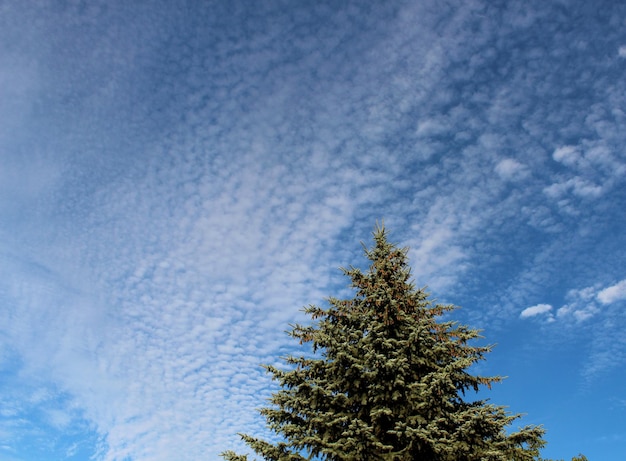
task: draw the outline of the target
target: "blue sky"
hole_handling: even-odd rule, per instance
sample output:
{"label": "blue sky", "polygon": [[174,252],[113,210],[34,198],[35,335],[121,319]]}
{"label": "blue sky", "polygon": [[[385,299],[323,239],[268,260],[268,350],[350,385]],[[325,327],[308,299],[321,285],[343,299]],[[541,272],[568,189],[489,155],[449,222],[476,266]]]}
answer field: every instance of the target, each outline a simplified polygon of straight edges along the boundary
{"label": "blue sky", "polygon": [[488,394],[492,401],[526,414],[521,423],[545,425],[548,457],[568,459],[581,452],[594,461],[626,460],[626,213],[626,3],[598,0],[326,2],[284,1],[7,1],[0,4],[0,461],[92,460],[214,460],[223,449],[244,451],[236,432],[265,435],[264,422],[256,413],[273,388],[260,363],[276,363],[293,345],[284,333],[290,322],[305,321],[300,307],[332,296],[350,296],[338,267],[363,264],[361,241],[369,244],[376,219],[384,219],[392,241],[408,246],[416,284],[427,286],[435,299],[463,306],[454,317],[482,330],[487,342],[498,344],[479,370],[509,377]]}

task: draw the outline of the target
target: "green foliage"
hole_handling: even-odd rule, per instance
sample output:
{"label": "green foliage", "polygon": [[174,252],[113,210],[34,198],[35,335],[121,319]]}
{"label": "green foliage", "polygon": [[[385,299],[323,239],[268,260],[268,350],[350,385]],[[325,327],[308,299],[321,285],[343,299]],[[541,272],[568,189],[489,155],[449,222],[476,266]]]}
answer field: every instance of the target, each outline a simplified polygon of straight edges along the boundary
{"label": "green foliage", "polygon": [[[355,291],[353,299],[329,299],[327,308],[309,306],[305,310],[315,322],[310,326],[295,325],[289,334],[302,344],[310,344],[315,354],[286,357],[287,370],[266,366],[267,370],[280,385],[280,390],[270,398],[271,405],[261,410],[269,428],[281,437],[282,442],[274,444],[246,435],[241,437],[262,459],[274,461],[326,460],[331,461],[397,461],[412,460],[445,461],[516,461],[539,460],[539,450],[544,444],[542,427],[528,426],[512,432],[506,429],[521,415],[510,415],[505,409],[482,400],[468,400],[467,394],[502,380],[497,376],[489,377],[470,374],[469,369],[492,348],[469,344],[480,335],[477,330],[441,318],[443,314],[454,310],[455,306],[434,304],[423,289],[416,289],[411,280],[406,251],[388,243],[385,228],[377,228],[374,234],[374,247],[364,251],[371,264],[367,273],[353,267],[344,271]],[[221,455],[228,461],[245,461],[248,457],[226,452]]]}

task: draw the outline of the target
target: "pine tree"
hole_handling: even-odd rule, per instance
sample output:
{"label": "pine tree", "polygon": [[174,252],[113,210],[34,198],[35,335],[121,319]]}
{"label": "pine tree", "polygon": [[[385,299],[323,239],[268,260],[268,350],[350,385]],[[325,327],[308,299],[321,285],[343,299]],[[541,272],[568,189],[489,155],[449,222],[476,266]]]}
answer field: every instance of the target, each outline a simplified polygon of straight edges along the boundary
{"label": "pine tree", "polygon": [[[469,344],[480,336],[478,331],[452,321],[443,320],[442,315],[454,310],[455,306],[434,304],[424,289],[416,289],[412,282],[406,250],[389,243],[385,229],[379,226],[374,233],[374,247],[364,251],[371,264],[366,274],[357,268],[343,269],[355,290],[354,299],[329,299],[327,309],[309,305],[305,310],[315,322],[309,326],[295,325],[289,334],[302,344],[310,344],[313,353],[286,357],[286,370],[270,366],[265,367],[281,387],[270,399],[271,405],[261,410],[269,428],[280,437],[280,442],[272,443],[247,435],[241,437],[262,459],[276,461],[326,460],[331,461],[522,461],[539,459],[539,450],[544,444],[542,427],[527,426],[514,432],[508,430],[511,423],[521,416],[508,414],[504,408],[481,400],[467,400],[466,394],[502,380],[500,376],[486,377],[472,374],[470,370],[492,347]],[[228,461],[247,461],[247,456],[228,451],[221,455]]]}

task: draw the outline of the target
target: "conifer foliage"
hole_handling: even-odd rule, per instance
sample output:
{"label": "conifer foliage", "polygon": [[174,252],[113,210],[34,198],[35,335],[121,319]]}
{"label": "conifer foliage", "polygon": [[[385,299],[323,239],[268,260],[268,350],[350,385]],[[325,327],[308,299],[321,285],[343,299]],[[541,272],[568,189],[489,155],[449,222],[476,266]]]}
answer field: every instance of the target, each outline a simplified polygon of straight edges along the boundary
{"label": "conifer foliage", "polygon": [[[270,399],[271,405],[261,410],[269,428],[276,433],[280,441],[272,443],[247,435],[241,437],[261,459],[276,461],[326,460],[331,461],[515,461],[538,460],[544,432],[541,427],[527,426],[516,431],[509,430],[510,424],[520,415],[511,415],[502,407],[480,400],[469,399],[467,395],[501,380],[498,376],[488,377],[472,374],[469,367],[484,358],[491,348],[471,344],[479,335],[478,331],[452,321],[443,320],[441,316],[456,307],[432,303],[424,289],[416,289],[412,282],[406,250],[389,243],[383,226],[374,231],[374,247],[364,251],[371,264],[366,273],[356,268],[344,269],[355,291],[352,299],[329,299],[327,308],[312,306],[305,309],[314,321],[310,326],[295,325],[289,334],[302,344],[310,344],[313,353],[287,357],[285,370],[267,365],[267,370],[281,387]],[[247,456],[228,451],[221,455],[228,461],[247,461]]]}

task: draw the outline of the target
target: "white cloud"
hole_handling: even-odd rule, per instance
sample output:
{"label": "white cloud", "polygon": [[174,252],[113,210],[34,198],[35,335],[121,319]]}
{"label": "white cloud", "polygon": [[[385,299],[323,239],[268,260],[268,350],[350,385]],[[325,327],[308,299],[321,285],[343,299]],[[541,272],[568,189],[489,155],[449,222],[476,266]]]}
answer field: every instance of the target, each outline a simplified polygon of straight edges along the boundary
{"label": "white cloud", "polygon": [[421,138],[427,138],[431,136],[435,136],[440,135],[447,133],[450,127],[446,126],[445,122],[439,119],[431,118],[425,118],[427,119],[420,120],[417,127],[416,135]]}
{"label": "white cloud", "polygon": [[619,47],[618,52],[618,56],[624,58],[626,58],[626,45],[623,45]]}
{"label": "white cloud", "polygon": [[597,304],[596,300],[600,300],[600,294],[608,290],[598,291],[600,286],[596,285],[579,289],[573,289],[568,291],[566,295],[568,303],[557,310],[556,318],[565,320],[568,318],[572,318],[579,322],[587,320],[599,314],[601,311]]}
{"label": "white cloud", "polygon": [[593,199],[600,197],[605,192],[604,188],[580,177],[577,176],[566,181],[558,182],[544,188],[543,191],[545,195],[552,199],[558,200],[559,205],[564,209],[571,209],[573,215],[579,212],[572,208],[569,200],[559,200],[566,196],[570,193],[580,198]]}
{"label": "white cloud", "polygon": [[567,145],[558,148],[554,151],[553,155],[553,159],[568,166],[573,166],[577,164],[581,159],[581,154],[579,150],[576,146]]}
{"label": "white cloud", "polygon": [[566,183],[558,182],[548,186],[543,189],[543,192],[550,198],[554,199],[558,199],[564,195],[567,192],[568,188]]}
{"label": "white cloud", "polygon": [[590,182],[583,179],[577,177],[572,179],[573,180],[568,181],[568,185],[572,187],[572,190],[574,194],[580,197],[595,198],[600,196],[603,192],[603,188]]}
{"label": "white cloud", "polygon": [[591,108],[591,114],[586,117],[586,125],[597,132],[600,139],[596,140],[583,139],[578,145],[567,145],[557,148],[553,154],[553,159],[568,167],[569,171],[564,174],[555,175],[553,183],[543,189],[544,194],[550,198],[557,200],[561,210],[568,214],[575,215],[579,213],[580,205],[562,199],[570,195],[587,200],[596,199],[607,194],[612,188],[621,183],[626,167],[622,161],[615,154],[615,148],[607,141],[615,137],[616,128],[613,123],[608,121],[605,113],[597,108]]}
{"label": "white cloud", "polygon": [[513,159],[508,158],[504,159],[497,164],[495,168],[496,173],[504,180],[509,180],[522,179],[528,176],[528,168],[521,163]]}
{"label": "white cloud", "polygon": [[577,300],[581,300],[587,302],[591,301],[596,295],[599,286],[591,286],[580,289],[572,289],[567,292],[567,298]]}
{"label": "white cloud", "polygon": [[578,322],[581,322],[586,320],[592,317],[597,313],[597,309],[596,308],[592,306],[588,306],[587,308],[574,311],[573,315]]}
{"label": "white cloud", "polygon": [[548,304],[539,304],[527,308],[522,311],[520,315],[521,318],[527,318],[547,313],[552,310],[552,306]]}
{"label": "white cloud", "polygon": [[572,309],[570,306],[566,305],[557,310],[557,318],[561,318],[566,316],[572,313]]}
{"label": "white cloud", "polygon": [[606,288],[600,291],[597,295],[597,299],[603,304],[610,304],[616,301],[622,300],[626,299],[626,279],[625,279],[612,286]]}

